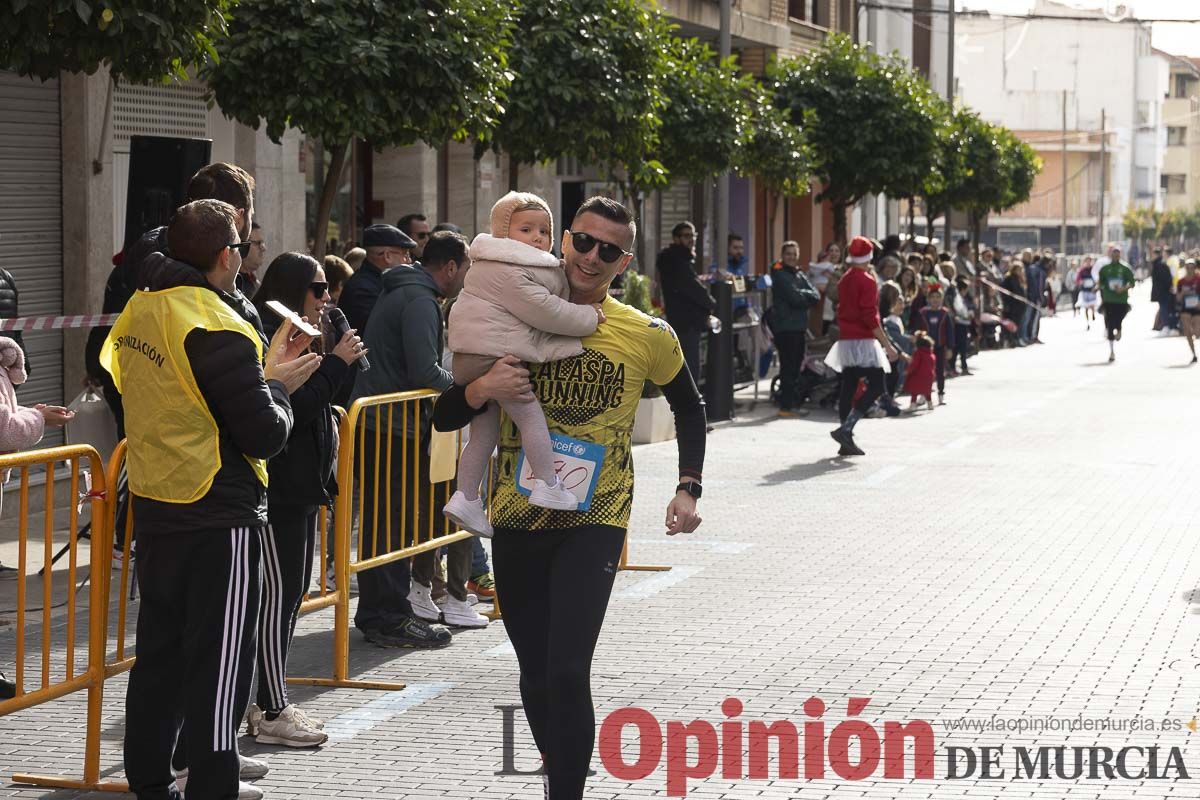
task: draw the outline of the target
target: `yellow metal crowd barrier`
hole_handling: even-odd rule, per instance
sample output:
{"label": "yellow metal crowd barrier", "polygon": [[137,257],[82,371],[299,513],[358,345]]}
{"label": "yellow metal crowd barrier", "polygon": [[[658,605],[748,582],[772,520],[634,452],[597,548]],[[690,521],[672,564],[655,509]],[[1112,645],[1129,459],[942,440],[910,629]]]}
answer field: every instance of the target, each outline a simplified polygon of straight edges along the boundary
{"label": "yellow metal crowd barrier", "polygon": [[[16,697],[0,701],[0,717],[83,690],[89,690],[83,779],[36,775],[13,775],[15,783],[106,791],[126,791],[125,782],[100,780],[99,752],[104,680],[131,669],[136,657],[127,648],[134,590],[131,550],[133,539],[133,509],[126,499],[123,518],[117,493],[125,463],[126,443],[119,443],[106,468],[99,454],[89,446],[67,446],[0,456],[0,469],[19,471],[19,543],[15,669]],[[436,513],[449,497],[461,442],[461,434],[443,435],[420,430],[418,404],[432,402],[438,393],[422,390],[359,399],[339,417],[340,447],[336,471],[339,492],[333,511],[334,587],[325,585],[329,509],[321,509],[317,559],[320,589],[302,603],[301,614],[333,606],[335,638],[332,677],[292,678],[291,683],[390,690],[405,688],[401,683],[352,680],[349,672],[350,576],[470,538],[472,534],[454,528]],[[40,683],[27,689],[26,578],[30,538],[30,469],[46,470],[43,546],[46,569],[42,587]],[[66,603],[66,650],[63,664],[55,670],[51,663],[52,560],[56,522],[56,470],[69,469],[71,503],[67,515],[68,589]],[[91,542],[88,559],[90,581],[85,669],[78,669],[76,597],[81,508],[90,503]],[[117,591],[115,635],[110,647],[111,591]],[[621,569],[637,570],[670,568],[628,565],[627,549],[622,555]],[[116,525],[123,526],[121,553],[114,552]],[[359,521],[359,546],[351,552],[355,518]],[[500,618],[500,596],[495,597],[491,619]],[[113,559],[121,570],[117,586],[113,586]],[[489,476],[485,492],[490,501],[494,486]]]}
{"label": "yellow metal crowd barrier", "polygon": [[[309,608],[335,607],[332,677],[289,678],[289,683],[325,686],[402,690],[403,683],[353,680],[349,677],[350,596],[349,581],[352,575],[425,553],[473,536],[468,532],[455,530],[435,512],[449,499],[453,468],[443,474],[440,465],[457,463],[459,436],[441,437],[421,429],[419,403],[431,404],[438,394],[428,389],[361,398],[354,402],[339,426],[340,440],[337,469],[338,495],[333,513],[335,590],[305,603]],[[352,555],[352,525],[356,516],[359,522],[358,548]],[[427,444],[432,449],[428,459],[422,458]]]}
{"label": "yellow metal crowd barrier", "polygon": [[[73,445],[0,456],[0,471],[12,470],[19,473],[19,552],[17,569],[14,671],[15,697],[0,701],[0,716],[36,706],[84,689],[88,691],[87,735],[82,779],[32,775],[15,775],[14,782],[82,789],[106,788],[99,775],[100,712],[105,675],[104,653],[106,629],[109,553],[107,549],[109,521],[106,474],[101,456],[89,445]],[[38,658],[30,650],[26,630],[30,599],[26,587],[31,546],[36,546],[36,533],[30,530],[31,471],[40,468],[45,474],[42,534],[43,564],[40,616],[40,663],[34,686],[27,687],[26,661]],[[61,665],[51,658],[53,640],[54,580],[53,566],[56,518],[64,509],[55,494],[60,480],[69,480],[66,514],[66,552],[68,559],[65,611],[65,651]],[[90,506],[91,540],[87,562],[89,581],[86,666],[79,670],[75,639],[78,631],[76,591],[79,578],[80,521],[84,505]],[[69,472],[69,477],[60,478],[59,471]]]}

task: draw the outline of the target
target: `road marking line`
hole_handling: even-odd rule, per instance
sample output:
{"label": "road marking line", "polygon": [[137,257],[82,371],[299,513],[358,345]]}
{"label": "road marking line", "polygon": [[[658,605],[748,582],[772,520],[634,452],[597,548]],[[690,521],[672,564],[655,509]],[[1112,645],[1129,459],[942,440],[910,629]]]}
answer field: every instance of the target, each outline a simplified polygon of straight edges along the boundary
{"label": "road marking line", "polygon": [[978,437],[972,436],[963,436],[950,442],[943,447],[946,449],[961,449],[970,445],[976,441]]}
{"label": "road marking line", "polygon": [[380,723],[385,722],[449,691],[455,684],[448,682],[434,682],[436,683],[410,685],[402,691],[381,695],[359,707],[342,713],[327,723],[325,730],[331,741],[343,741],[351,739],[370,730]]}
{"label": "road marking line", "polygon": [[982,434],[993,433],[1003,428],[1004,424],[1005,423],[998,421],[983,425],[976,429],[976,432]]}
{"label": "road marking line", "polygon": [[905,467],[902,465],[890,465],[879,470],[868,477],[864,482],[867,486],[877,486],[881,485],[891,478],[904,471]]}
{"label": "road marking line", "polygon": [[680,546],[689,545],[707,549],[716,554],[735,555],[743,553],[754,546],[753,543],[712,540],[706,540],[695,538],[682,538],[682,536],[676,536],[662,539],[652,539],[648,538],[630,539],[631,544],[655,546],[659,545]]}
{"label": "road marking line", "polygon": [[653,576],[639,581],[615,593],[615,597],[625,600],[634,599],[645,599],[674,586],[703,571],[703,567],[691,566],[676,566],[671,571],[658,573]]}
{"label": "road marking line", "polygon": [[484,655],[489,657],[510,656],[515,657],[515,650],[510,641],[506,641],[485,651]]}

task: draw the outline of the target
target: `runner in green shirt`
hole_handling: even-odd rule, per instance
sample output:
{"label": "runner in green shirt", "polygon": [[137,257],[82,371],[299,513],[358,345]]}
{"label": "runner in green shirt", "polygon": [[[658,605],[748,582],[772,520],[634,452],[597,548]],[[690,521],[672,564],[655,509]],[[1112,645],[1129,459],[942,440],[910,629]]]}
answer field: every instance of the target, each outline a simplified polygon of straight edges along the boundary
{"label": "runner in green shirt", "polygon": [[1109,251],[1110,262],[1100,269],[1099,280],[1105,326],[1110,347],[1109,362],[1115,361],[1115,341],[1121,338],[1122,323],[1130,308],[1128,296],[1129,291],[1135,284],[1135,275],[1131,268],[1121,261],[1121,248],[1114,246]]}

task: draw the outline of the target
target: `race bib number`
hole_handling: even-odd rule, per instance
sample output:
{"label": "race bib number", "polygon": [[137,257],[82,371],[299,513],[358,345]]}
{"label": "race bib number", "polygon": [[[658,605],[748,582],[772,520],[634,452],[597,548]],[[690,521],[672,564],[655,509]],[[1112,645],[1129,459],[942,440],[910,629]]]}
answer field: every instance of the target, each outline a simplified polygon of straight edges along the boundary
{"label": "race bib number", "polygon": [[1121,278],[1111,278],[1108,282],[1108,288],[1112,291],[1122,291],[1125,287],[1125,281]]}
{"label": "race bib number", "polygon": [[1095,282],[1092,278],[1087,278],[1083,280],[1081,285],[1084,290],[1093,290],[1095,287]]}
{"label": "race bib number", "polygon": [[1183,299],[1183,304],[1185,309],[1190,310],[1200,308],[1200,296],[1193,294],[1186,294]]}
{"label": "race bib number", "polygon": [[[563,486],[574,494],[579,500],[578,512],[589,510],[606,450],[604,446],[551,432],[551,440],[556,472]],[[535,479],[531,469],[526,462],[525,452],[522,447],[517,466],[519,479],[517,485],[518,491],[527,498],[531,493]]]}

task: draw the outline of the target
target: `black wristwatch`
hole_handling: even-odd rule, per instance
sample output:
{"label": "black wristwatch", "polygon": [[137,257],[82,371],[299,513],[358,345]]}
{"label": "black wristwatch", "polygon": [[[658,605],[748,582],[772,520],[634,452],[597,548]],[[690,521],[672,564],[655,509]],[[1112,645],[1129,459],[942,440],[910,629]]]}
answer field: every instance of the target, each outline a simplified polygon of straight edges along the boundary
{"label": "black wristwatch", "polygon": [[700,499],[702,495],[702,484],[696,481],[684,481],[677,486],[676,491],[685,491],[695,499]]}

